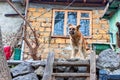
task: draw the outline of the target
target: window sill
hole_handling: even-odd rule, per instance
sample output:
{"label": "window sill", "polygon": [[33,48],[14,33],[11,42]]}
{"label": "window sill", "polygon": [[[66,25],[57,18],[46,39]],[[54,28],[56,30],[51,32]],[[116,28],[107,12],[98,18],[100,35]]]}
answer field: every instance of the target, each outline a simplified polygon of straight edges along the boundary
{"label": "window sill", "polygon": [[[52,35],[51,38],[61,38],[66,39],[70,39],[70,36],[60,36]],[[91,36],[86,36],[83,38],[90,39],[93,37]]]}
{"label": "window sill", "polygon": [[58,38],[69,39],[71,37],[67,36],[59,36],[53,35],[55,36],[51,36],[51,38]]}

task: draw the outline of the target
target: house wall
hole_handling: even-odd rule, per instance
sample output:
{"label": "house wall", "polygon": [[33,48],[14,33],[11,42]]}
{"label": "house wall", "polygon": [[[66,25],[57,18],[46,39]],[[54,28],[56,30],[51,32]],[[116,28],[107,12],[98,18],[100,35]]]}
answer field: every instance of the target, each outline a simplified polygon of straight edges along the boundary
{"label": "house wall", "polygon": [[[35,5],[30,5],[29,9],[28,10],[28,19],[32,26],[32,28],[35,28],[38,34],[39,33],[41,35],[39,39],[40,45],[38,55],[39,57],[41,54],[42,58],[42,59],[46,58],[48,53],[53,50],[55,54],[55,57],[58,58],[70,58],[71,50],[70,44],[70,40],[69,39],[61,38],[51,38],[52,22],[52,8],[66,8],[63,6],[59,6],[55,5],[57,6],[47,5],[37,4]],[[94,10],[96,9],[90,11],[92,11],[92,25],[91,30],[92,28],[92,34],[91,38],[90,38],[86,40],[90,43],[97,42],[106,43],[110,41],[109,38],[109,34],[107,34],[108,30],[109,30],[108,21],[104,20],[101,20],[99,19],[103,12],[103,10],[96,10],[98,9]],[[29,59],[31,58],[29,54],[29,49],[27,45],[25,45],[24,59]],[[69,9],[82,9],[80,8],[76,8],[72,7]],[[31,32],[29,28],[27,30],[29,34]]]}
{"label": "house wall", "polygon": [[[6,45],[11,45],[9,44],[13,43],[13,39],[16,37],[13,37],[16,32],[17,34],[17,31],[21,25],[23,21],[23,19],[22,19],[18,16],[10,17],[6,17],[5,14],[12,14],[16,13],[12,8],[7,2],[0,2],[0,26],[2,30],[3,44]],[[13,3],[18,10],[22,13],[24,12],[24,7],[20,5],[22,4],[18,3]]]}
{"label": "house wall", "polygon": [[[120,21],[120,14],[119,16],[120,12],[120,9],[118,9],[114,15],[109,19],[110,31],[111,32],[113,33],[113,38],[112,40],[112,36],[110,37],[110,41],[113,43],[116,43],[116,36],[117,28],[115,24],[116,24],[116,22]],[[111,41],[113,40],[113,42]]]}

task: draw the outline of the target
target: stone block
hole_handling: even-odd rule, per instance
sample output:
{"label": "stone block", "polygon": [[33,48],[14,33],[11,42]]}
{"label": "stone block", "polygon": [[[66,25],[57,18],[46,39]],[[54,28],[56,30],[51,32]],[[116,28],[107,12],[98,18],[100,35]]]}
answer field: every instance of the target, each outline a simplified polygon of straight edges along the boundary
{"label": "stone block", "polygon": [[56,43],[65,43],[65,39],[61,39],[60,38],[56,39]]}
{"label": "stone block", "polygon": [[30,12],[32,12],[36,11],[36,8],[28,8],[29,13]]}
{"label": "stone block", "polygon": [[38,12],[33,12],[32,15],[34,17],[40,17],[41,14]]}

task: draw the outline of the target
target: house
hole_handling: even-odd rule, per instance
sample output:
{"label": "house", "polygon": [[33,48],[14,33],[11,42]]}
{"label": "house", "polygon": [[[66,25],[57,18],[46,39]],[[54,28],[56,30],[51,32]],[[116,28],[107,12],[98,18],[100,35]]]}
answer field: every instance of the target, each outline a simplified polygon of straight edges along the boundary
{"label": "house", "polygon": [[[110,34],[108,33],[109,29],[108,21],[103,19],[104,20],[100,20],[100,18],[102,15],[104,11],[104,7],[106,6],[107,2],[106,0],[76,0],[78,1],[67,0],[61,1],[63,0],[40,0],[42,1],[37,0],[35,1],[31,0],[28,10],[28,14],[27,17],[29,21],[32,25],[32,27],[34,27],[40,35],[41,35],[39,39],[40,43],[41,44],[39,48],[40,48],[38,53],[43,57],[41,58],[46,58],[49,51],[54,50],[56,59],[57,58],[69,58],[70,56],[71,50],[68,32],[68,27],[67,25],[71,23],[72,24],[77,25],[81,24],[82,27],[80,29],[83,34],[89,43],[89,44],[94,43],[109,43],[110,41]],[[29,53],[29,49],[26,44],[25,47],[25,53]],[[30,55],[28,58],[27,54],[23,54],[25,59],[30,58]],[[29,32],[29,27],[27,31]]]}
{"label": "house", "polygon": [[[35,32],[36,36],[40,44],[38,49],[38,53],[37,56],[41,56],[43,60],[45,58],[46,58],[48,54],[50,51],[54,51],[55,53],[55,57],[58,58],[65,58],[65,59],[70,57],[71,50],[69,37],[68,30],[68,24],[81,25],[80,31],[82,32],[89,44],[96,43],[110,43],[110,38],[108,21],[104,19],[100,19],[102,15],[104,12],[105,7],[108,2],[108,0],[30,0],[29,3],[27,10],[27,15],[26,13],[27,19],[27,27],[25,32],[27,40],[29,41],[33,48],[34,47],[36,46],[34,41],[32,40],[35,39],[34,34],[32,34],[31,27]],[[24,49],[23,59],[31,59],[30,52],[31,49],[29,47],[27,43],[23,43],[22,46],[24,45],[25,46],[21,48]],[[29,23],[31,25],[28,25],[28,21]]]}
{"label": "house", "polygon": [[112,35],[110,37],[110,42],[116,44],[116,40],[117,42],[116,37],[116,33],[118,30],[116,26],[116,22],[119,22],[120,20],[120,16],[119,18],[120,14],[120,1],[118,0],[110,0],[112,1],[108,3],[108,7],[107,5],[105,12],[104,10],[104,15],[101,17],[108,20],[109,21],[110,31],[109,31]]}

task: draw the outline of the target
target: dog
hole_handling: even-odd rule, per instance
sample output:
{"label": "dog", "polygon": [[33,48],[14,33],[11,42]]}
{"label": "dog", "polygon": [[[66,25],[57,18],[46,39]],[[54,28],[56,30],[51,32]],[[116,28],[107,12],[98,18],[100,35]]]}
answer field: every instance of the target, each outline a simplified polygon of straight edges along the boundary
{"label": "dog", "polygon": [[80,31],[80,29],[79,31],[80,25],[77,26],[70,24],[67,26],[69,27],[70,41],[72,47],[72,51],[71,58],[75,58],[76,54],[79,53],[81,57],[81,59],[85,59],[87,56],[86,51],[88,48],[88,44],[84,37]]}

